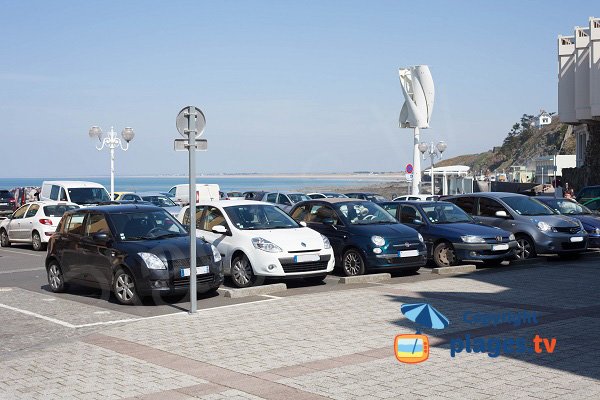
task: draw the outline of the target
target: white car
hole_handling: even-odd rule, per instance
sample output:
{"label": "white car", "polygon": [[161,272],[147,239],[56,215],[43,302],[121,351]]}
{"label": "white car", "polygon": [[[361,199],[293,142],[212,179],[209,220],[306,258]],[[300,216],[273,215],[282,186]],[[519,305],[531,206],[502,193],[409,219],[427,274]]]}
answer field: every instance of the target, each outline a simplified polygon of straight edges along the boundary
{"label": "white car", "polygon": [[436,195],[403,195],[405,196],[400,196],[393,199],[393,201],[438,201],[440,196]]}
{"label": "white car", "polygon": [[0,245],[3,247],[8,247],[13,243],[31,243],[34,250],[39,251],[44,250],[49,238],[55,231],[65,211],[71,210],[79,207],[77,204],[68,202],[48,201],[36,201],[24,205],[19,208],[6,219],[0,222]]}
{"label": "white car", "polygon": [[[333,270],[335,262],[334,254],[328,239],[319,233],[295,221],[278,207],[270,203],[245,200],[227,200],[197,204],[196,214],[197,226],[196,234],[215,245],[223,257],[223,266],[225,275],[229,275],[234,285],[238,287],[247,287],[261,284],[266,277],[300,277],[315,283],[320,282]],[[185,206],[177,218],[185,225],[190,225],[189,206]]]}

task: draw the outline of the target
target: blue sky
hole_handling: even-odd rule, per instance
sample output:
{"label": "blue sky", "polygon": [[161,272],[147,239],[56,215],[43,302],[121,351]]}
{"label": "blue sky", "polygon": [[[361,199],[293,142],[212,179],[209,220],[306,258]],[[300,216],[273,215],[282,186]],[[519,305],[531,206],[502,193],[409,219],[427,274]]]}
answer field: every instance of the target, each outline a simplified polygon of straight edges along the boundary
{"label": "blue sky", "polygon": [[556,35],[572,33],[573,26],[587,24],[588,17],[600,14],[596,1],[251,1],[0,1],[0,143],[2,166],[0,177],[61,177],[108,175],[108,152],[97,152],[87,134],[90,125],[118,130],[131,125],[137,134],[129,151],[116,154],[118,175],[187,173],[187,155],[173,152],[176,113],[186,104],[198,105],[208,119],[204,136],[209,142],[209,151],[198,155],[198,173],[241,172],[341,172],[361,170],[400,171],[412,159],[411,130],[398,128],[398,115],[403,102],[397,70],[407,65],[429,64],[436,86],[436,102],[430,127],[423,139],[448,141],[447,156],[483,151],[500,144],[514,122],[524,113],[536,113],[541,108],[556,112]]}

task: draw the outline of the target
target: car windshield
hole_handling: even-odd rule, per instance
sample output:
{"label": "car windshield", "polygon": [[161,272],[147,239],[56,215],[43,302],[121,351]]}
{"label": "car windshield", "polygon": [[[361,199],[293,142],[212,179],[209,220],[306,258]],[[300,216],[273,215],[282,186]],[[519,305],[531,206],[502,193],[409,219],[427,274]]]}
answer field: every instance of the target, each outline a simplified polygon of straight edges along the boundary
{"label": "car windshield", "polygon": [[97,204],[101,202],[105,202],[110,201],[110,197],[106,190],[102,188],[69,188],[68,190],[70,201],[79,204]]}
{"label": "car windshield", "polygon": [[160,195],[151,195],[149,196],[142,196],[142,200],[147,201],[153,204],[154,205],[161,207],[171,207],[176,206],[176,205],[171,199],[166,196]]}
{"label": "car windshield", "polygon": [[187,232],[179,222],[167,212],[163,210],[142,211],[108,214],[110,220],[115,228],[116,237],[123,241],[149,240],[170,237],[187,235]]}
{"label": "car windshield", "polygon": [[51,205],[49,206],[44,206],[43,209],[44,215],[50,217],[62,217],[65,212],[71,210],[79,208],[78,206],[72,205]]}
{"label": "car windshield", "polygon": [[229,206],[224,208],[231,221],[235,227],[241,230],[256,230],[283,229],[298,228],[299,224],[279,208],[277,206],[267,205],[250,204],[246,205]]}
{"label": "car windshield", "polygon": [[421,206],[429,222],[433,224],[467,223],[473,222],[472,220],[462,209],[451,203],[442,203],[438,204]]}
{"label": "car windshield", "polygon": [[12,198],[13,197],[10,192],[6,191],[0,191],[0,200],[8,200]]}
{"label": "car windshield", "polygon": [[390,215],[387,211],[375,203],[365,201],[363,202],[356,202],[339,204],[336,207],[339,212],[343,217],[346,222],[352,225],[362,225],[385,224],[393,224],[397,223],[396,219]]}
{"label": "car windshield", "polygon": [[505,197],[501,199],[519,215],[530,216],[550,215],[555,214],[550,208],[538,201],[524,196],[516,196],[512,197]]}
{"label": "car windshield", "polygon": [[328,198],[347,198],[347,196],[343,195],[344,194],[334,193],[322,193]]}
{"label": "car windshield", "polygon": [[303,201],[311,200],[311,198],[304,194],[298,193],[289,193],[291,194],[286,194],[293,203],[297,203]]}
{"label": "car windshield", "polygon": [[379,202],[388,201],[383,196],[375,194],[368,194],[365,196],[367,200],[375,202]]}
{"label": "car windshield", "polygon": [[592,214],[591,210],[575,201],[568,199],[546,199],[542,200],[539,200],[561,214],[577,215]]}

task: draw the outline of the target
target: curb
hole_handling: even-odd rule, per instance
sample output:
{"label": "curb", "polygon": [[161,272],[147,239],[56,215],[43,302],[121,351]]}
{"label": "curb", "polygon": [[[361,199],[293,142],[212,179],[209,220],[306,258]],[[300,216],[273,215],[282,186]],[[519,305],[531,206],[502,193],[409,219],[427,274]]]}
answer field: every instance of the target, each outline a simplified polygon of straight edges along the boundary
{"label": "curb", "polygon": [[391,279],[391,273],[379,273],[377,274],[363,275],[357,276],[345,277],[341,277],[338,282],[340,284],[347,284],[366,283],[370,283],[383,281]]}
{"label": "curb", "polygon": [[271,293],[283,291],[287,290],[287,285],[284,283],[278,283],[274,284],[264,285],[259,286],[244,288],[232,289],[234,288],[219,288],[218,292],[223,295],[227,298],[242,298],[246,297],[263,295]]}
{"label": "curb", "polygon": [[432,273],[441,275],[460,274],[464,273],[468,273],[476,271],[476,266],[472,264],[467,264],[469,265],[464,265],[447,267],[433,268]]}

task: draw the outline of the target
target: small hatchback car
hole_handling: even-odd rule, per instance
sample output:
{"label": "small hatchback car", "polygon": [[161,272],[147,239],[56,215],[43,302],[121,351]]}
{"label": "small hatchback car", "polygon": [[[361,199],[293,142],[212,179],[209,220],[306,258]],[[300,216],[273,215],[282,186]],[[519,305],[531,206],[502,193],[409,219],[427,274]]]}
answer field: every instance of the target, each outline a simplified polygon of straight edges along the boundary
{"label": "small hatchback car", "polygon": [[[54,292],[63,292],[70,281],[85,285],[111,289],[121,304],[135,304],[143,297],[156,294],[166,295],[189,290],[190,274],[189,235],[183,226],[161,207],[131,204],[102,206],[69,211],[64,214],[54,235],[50,238],[46,261],[46,267],[50,289]],[[220,254],[214,246],[201,239],[197,239],[197,291],[201,293],[216,291],[223,281],[223,273]]]}

